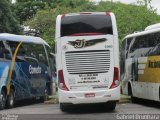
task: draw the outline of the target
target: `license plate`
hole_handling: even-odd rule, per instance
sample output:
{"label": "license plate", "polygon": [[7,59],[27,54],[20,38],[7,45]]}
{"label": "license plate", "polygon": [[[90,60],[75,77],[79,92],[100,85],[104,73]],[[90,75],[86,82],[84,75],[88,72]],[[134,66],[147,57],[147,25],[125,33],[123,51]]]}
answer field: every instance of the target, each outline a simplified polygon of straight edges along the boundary
{"label": "license plate", "polygon": [[86,93],[85,96],[86,98],[95,97],[95,93]]}

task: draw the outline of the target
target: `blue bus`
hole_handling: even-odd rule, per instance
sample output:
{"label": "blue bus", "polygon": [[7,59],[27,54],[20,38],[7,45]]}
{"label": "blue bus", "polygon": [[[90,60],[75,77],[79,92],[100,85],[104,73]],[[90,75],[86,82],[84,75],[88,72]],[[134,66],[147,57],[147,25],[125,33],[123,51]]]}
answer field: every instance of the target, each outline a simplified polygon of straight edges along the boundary
{"label": "blue bus", "polygon": [[53,64],[53,55],[51,55],[51,49],[49,45],[42,39],[38,37],[19,35],[10,34],[6,33],[1,33],[0,36],[0,94],[1,92],[0,99],[0,109],[9,108],[13,107],[15,102],[15,101],[20,100],[27,99],[38,98],[42,100],[45,100],[50,93],[51,93],[52,75],[54,65]]}

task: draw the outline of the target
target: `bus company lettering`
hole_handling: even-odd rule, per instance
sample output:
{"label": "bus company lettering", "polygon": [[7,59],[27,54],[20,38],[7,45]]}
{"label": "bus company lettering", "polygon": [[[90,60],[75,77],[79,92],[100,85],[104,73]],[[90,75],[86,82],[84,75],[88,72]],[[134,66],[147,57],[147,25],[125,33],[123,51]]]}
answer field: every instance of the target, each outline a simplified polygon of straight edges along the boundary
{"label": "bus company lettering", "polygon": [[29,73],[32,74],[40,74],[41,72],[41,67],[37,66],[39,67],[33,67],[31,64],[29,67]]}
{"label": "bus company lettering", "polygon": [[105,38],[100,38],[102,39],[98,39],[86,40],[85,39],[79,40],[79,39],[75,41],[70,41],[67,43],[73,46],[75,47],[73,48],[82,48],[94,45],[98,43],[104,42],[108,40]]}
{"label": "bus company lettering", "polygon": [[148,63],[148,67],[151,68],[160,68],[160,61],[149,61]]}

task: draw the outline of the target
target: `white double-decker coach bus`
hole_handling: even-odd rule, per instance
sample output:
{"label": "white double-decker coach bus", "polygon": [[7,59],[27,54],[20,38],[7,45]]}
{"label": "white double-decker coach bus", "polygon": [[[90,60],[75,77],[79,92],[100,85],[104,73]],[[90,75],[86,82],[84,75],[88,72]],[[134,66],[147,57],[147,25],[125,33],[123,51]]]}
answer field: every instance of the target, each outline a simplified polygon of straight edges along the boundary
{"label": "white double-decker coach bus", "polygon": [[100,103],[106,103],[109,109],[114,110],[116,105],[116,101],[120,99],[119,74],[119,46],[117,30],[116,21],[114,14],[109,12],[86,12],[82,13],[73,13],[62,15],[58,15],[56,21],[56,38],[55,36],[56,44],[56,58],[58,82],[58,89],[60,108],[63,111],[67,110],[67,104],[77,104]]}
{"label": "white double-decker coach bus", "polygon": [[135,102],[136,98],[140,98],[157,101],[160,101],[160,24],[155,24],[150,26],[149,26],[143,31],[134,33],[126,36],[123,41],[122,44],[121,65],[122,88],[123,94],[127,94],[131,96],[133,102]]}

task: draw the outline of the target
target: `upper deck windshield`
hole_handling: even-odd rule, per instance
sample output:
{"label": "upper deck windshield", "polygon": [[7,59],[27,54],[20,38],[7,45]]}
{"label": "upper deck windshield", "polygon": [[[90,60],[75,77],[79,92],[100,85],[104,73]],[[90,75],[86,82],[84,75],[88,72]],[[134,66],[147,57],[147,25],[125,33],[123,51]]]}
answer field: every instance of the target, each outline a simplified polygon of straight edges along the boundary
{"label": "upper deck windshield", "polygon": [[64,16],[66,17],[62,18],[61,25],[61,37],[66,36],[76,36],[93,35],[109,34],[113,34],[112,25],[111,17],[106,15],[78,15],[74,16]]}

